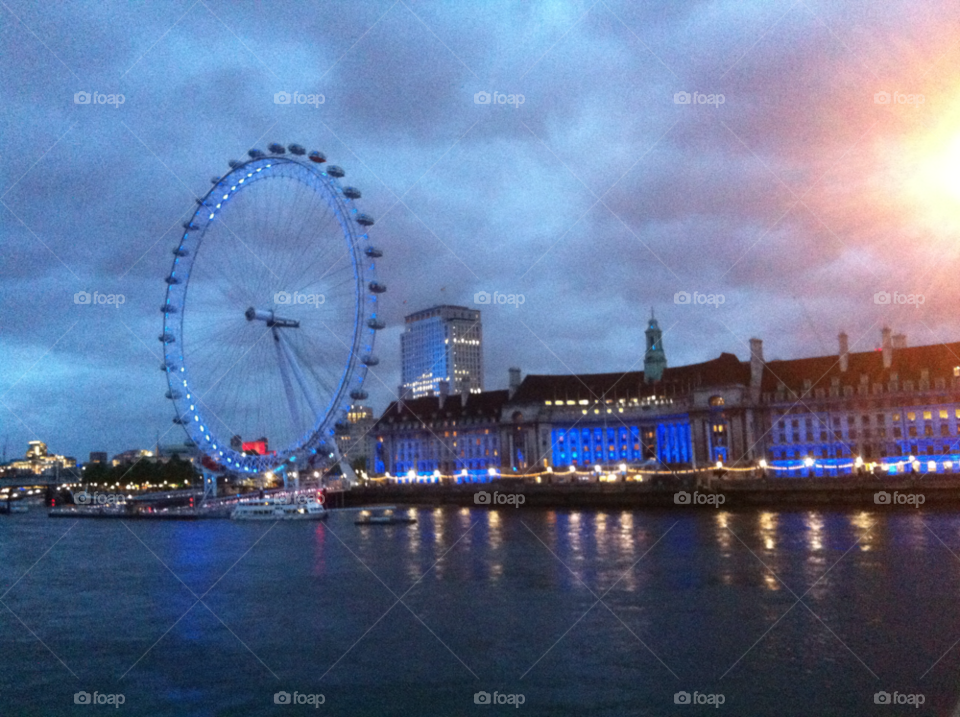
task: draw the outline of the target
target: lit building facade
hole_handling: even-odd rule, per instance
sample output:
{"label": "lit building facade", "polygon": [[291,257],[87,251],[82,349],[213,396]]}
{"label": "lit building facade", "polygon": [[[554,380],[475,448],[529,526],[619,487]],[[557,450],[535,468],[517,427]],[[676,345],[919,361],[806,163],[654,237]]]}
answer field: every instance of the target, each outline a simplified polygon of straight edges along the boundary
{"label": "lit building facade", "polygon": [[508,400],[508,390],[468,394],[430,396],[393,402],[377,421],[369,435],[368,441],[372,445],[369,455],[368,468],[373,473],[381,475],[388,473],[395,477],[415,476],[456,475],[460,481],[487,480],[491,468],[498,472],[502,463],[500,418],[503,405]]}
{"label": "lit building facade", "polygon": [[803,474],[838,475],[863,467],[878,472],[957,473],[960,465],[960,343],[907,347],[905,337],[882,330],[880,351],[850,353],[846,334],[840,333],[838,355],[788,361],[773,361],[766,364],[760,398],[767,460],[775,467],[798,470]]}
{"label": "lit building facade", "polygon": [[340,455],[351,465],[358,459],[362,458],[366,460],[368,453],[368,444],[367,437],[376,422],[371,408],[356,405],[350,408],[347,415],[347,423],[339,427],[335,434],[335,438]]}
{"label": "lit building facade", "polygon": [[480,393],[483,389],[482,330],[480,311],[458,306],[441,305],[405,316],[405,329],[401,337],[402,379],[401,395],[410,398],[440,395],[440,382],[447,382],[453,393]]}
{"label": "lit building facade", "polygon": [[28,449],[23,460],[11,462],[6,469],[15,473],[50,474],[62,469],[74,469],[77,464],[76,459],[72,457],[53,454],[49,454],[47,446],[43,441],[28,441]]}
{"label": "lit building facade", "polygon": [[[667,368],[658,326],[652,318],[647,333],[644,371],[585,375],[529,375],[521,382],[518,369],[510,369],[510,389],[471,395],[465,405],[484,405],[483,417],[464,413],[459,396],[427,398],[394,403],[375,425],[376,456],[369,468],[376,473],[454,476],[466,472],[470,480],[482,480],[491,468],[500,475],[549,471],[590,470],[598,464],[606,472],[624,464],[632,469],[693,470],[722,467],[764,470],[771,476],[838,476],[855,472],[960,473],[960,343],[907,348],[905,337],[883,330],[880,350],[851,353],[846,334],[840,334],[837,355],[765,362],[762,341],[752,338],[747,362],[727,352],[708,362]],[[479,439],[483,440],[480,454],[465,451]]]}

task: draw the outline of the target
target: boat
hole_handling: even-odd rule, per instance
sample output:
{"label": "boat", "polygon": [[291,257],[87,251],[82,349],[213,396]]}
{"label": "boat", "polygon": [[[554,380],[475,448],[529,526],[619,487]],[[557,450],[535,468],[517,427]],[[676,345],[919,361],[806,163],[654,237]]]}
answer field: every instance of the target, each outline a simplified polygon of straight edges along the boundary
{"label": "boat", "polygon": [[0,503],[0,514],[11,514],[28,513],[28,507],[20,501],[5,501]]}
{"label": "boat", "polygon": [[306,500],[299,500],[305,496],[300,496],[292,500],[282,497],[267,497],[239,503],[232,512],[230,518],[237,520],[318,520],[325,519],[328,514],[322,503],[311,497]]}
{"label": "boat", "polygon": [[391,510],[379,515],[370,515],[362,517],[355,521],[355,525],[387,525],[412,524],[417,522],[416,518],[409,517],[404,515],[396,515]]}

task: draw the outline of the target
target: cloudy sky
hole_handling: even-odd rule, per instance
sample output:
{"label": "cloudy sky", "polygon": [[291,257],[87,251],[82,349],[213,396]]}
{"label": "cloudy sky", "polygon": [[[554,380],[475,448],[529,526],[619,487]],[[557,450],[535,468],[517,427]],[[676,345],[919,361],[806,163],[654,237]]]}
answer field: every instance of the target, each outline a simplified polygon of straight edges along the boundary
{"label": "cloudy sky", "polygon": [[[378,220],[371,233],[386,252],[377,271],[389,288],[381,306],[390,327],[378,336],[379,365],[368,378],[373,407],[382,411],[399,382],[399,335],[404,315],[439,302],[473,306],[477,291],[524,295],[523,305],[483,306],[487,388],[503,388],[510,364],[530,373],[625,371],[639,367],[646,319],[655,307],[670,365],[706,360],[728,350],[746,359],[748,338],[763,337],[767,359],[832,354],[841,328],[857,350],[875,349],[884,323],[906,334],[910,345],[960,340],[957,270],[960,214],[960,4],[946,2],[805,0],[688,2],[457,2],[273,3],[203,0],[162,3],[45,3],[5,0],[0,8],[0,134],[4,138],[0,176],[0,438],[9,456],[22,454],[31,438],[46,440],[52,450],[85,459],[90,450],[119,450],[181,440],[160,369],[163,283],[185,219],[229,161],[274,141],[322,150],[363,193],[362,208]],[[121,307],[74,304],[79,290],[125,296]],[[324,95],[323,105],[278,105],[273,97],[279,91]],[[74,103],[77,92],[123,95],[123,105]],[[478,104],[484,91],[514,102]],[[677,292],[689,292],[691,304],[675,303]]]}

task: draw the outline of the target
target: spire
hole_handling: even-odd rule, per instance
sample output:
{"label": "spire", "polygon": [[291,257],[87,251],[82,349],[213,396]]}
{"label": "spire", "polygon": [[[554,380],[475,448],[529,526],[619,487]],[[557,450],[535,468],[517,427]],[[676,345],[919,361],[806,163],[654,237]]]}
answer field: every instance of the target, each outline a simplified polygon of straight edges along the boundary
{"label": "spire", "polygon": [[646,340],[646,349],[644,357],[644,382],[649,383],[661,380],[663,372],[667,365],[667,361],[662,344],[662,332],[651,310],[651,316],[648,327],[645,332]]}

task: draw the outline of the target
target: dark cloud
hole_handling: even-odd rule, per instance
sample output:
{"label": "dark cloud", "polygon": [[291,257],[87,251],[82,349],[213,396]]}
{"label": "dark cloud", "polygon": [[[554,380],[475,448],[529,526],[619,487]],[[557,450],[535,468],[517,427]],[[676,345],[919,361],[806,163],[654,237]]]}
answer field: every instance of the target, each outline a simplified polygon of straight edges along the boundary
{"label": "dark cloud", "polygon": [[[181,223],[229,160],[275,140],[323,150],[364,193],[362,207],[379,220],[371,232],[386,254],[378,269],[389,288],[381,307],[390,327],[378,337],[381,362],[367,380],[376,409],[382,408],[399,382],[399,336],[404,315],[438,302],[471,305],[478,290],[524,295],[524,304],[483,309],[488,388],[504,387],[510,364],[529,372],[610,371],[637,368],[650,307],[660,319],[669,360],[674,365],[732,351],[745,358],[750,335],[765,338],[768,356],[791,357],[833,351],[841,327],[872,349],[885,322],[907,333],[912,344],[957,339],[956,286],[949,268],[959,251],[947,201],[935,204],[914,181],[922,163],[960,124],[955,103],[958,8],[941,2],[643,3],[623,2],[549,4],[483,3],[253,4],[212,3],[123,6],[8,3],[0,29],[3,149],[0,280],[0,431],[18,453],[29,438],[43,438],[58,452],[115,451],[152,444],[158,432],[179,441],[160,370],[160,306]],[[875,291],[923,292],[922,308],[875,305]],[[78,290],[125,295],[121,308],[79,306],[72,299]],[[120,107],[74,105],[77,91],[124,94]],[[281,106],[272,101],[278,91],[323,94],[321,106]],[[920,107],[875,104],[875,92],[925,93]],[[682,291],[724,296],[718,308],[676,305],[673,296]],[[523,105],[477,105],[473,95],[482,91],[524,95]],[[676,92],[724,94],[722,106],[675,104]]]}

